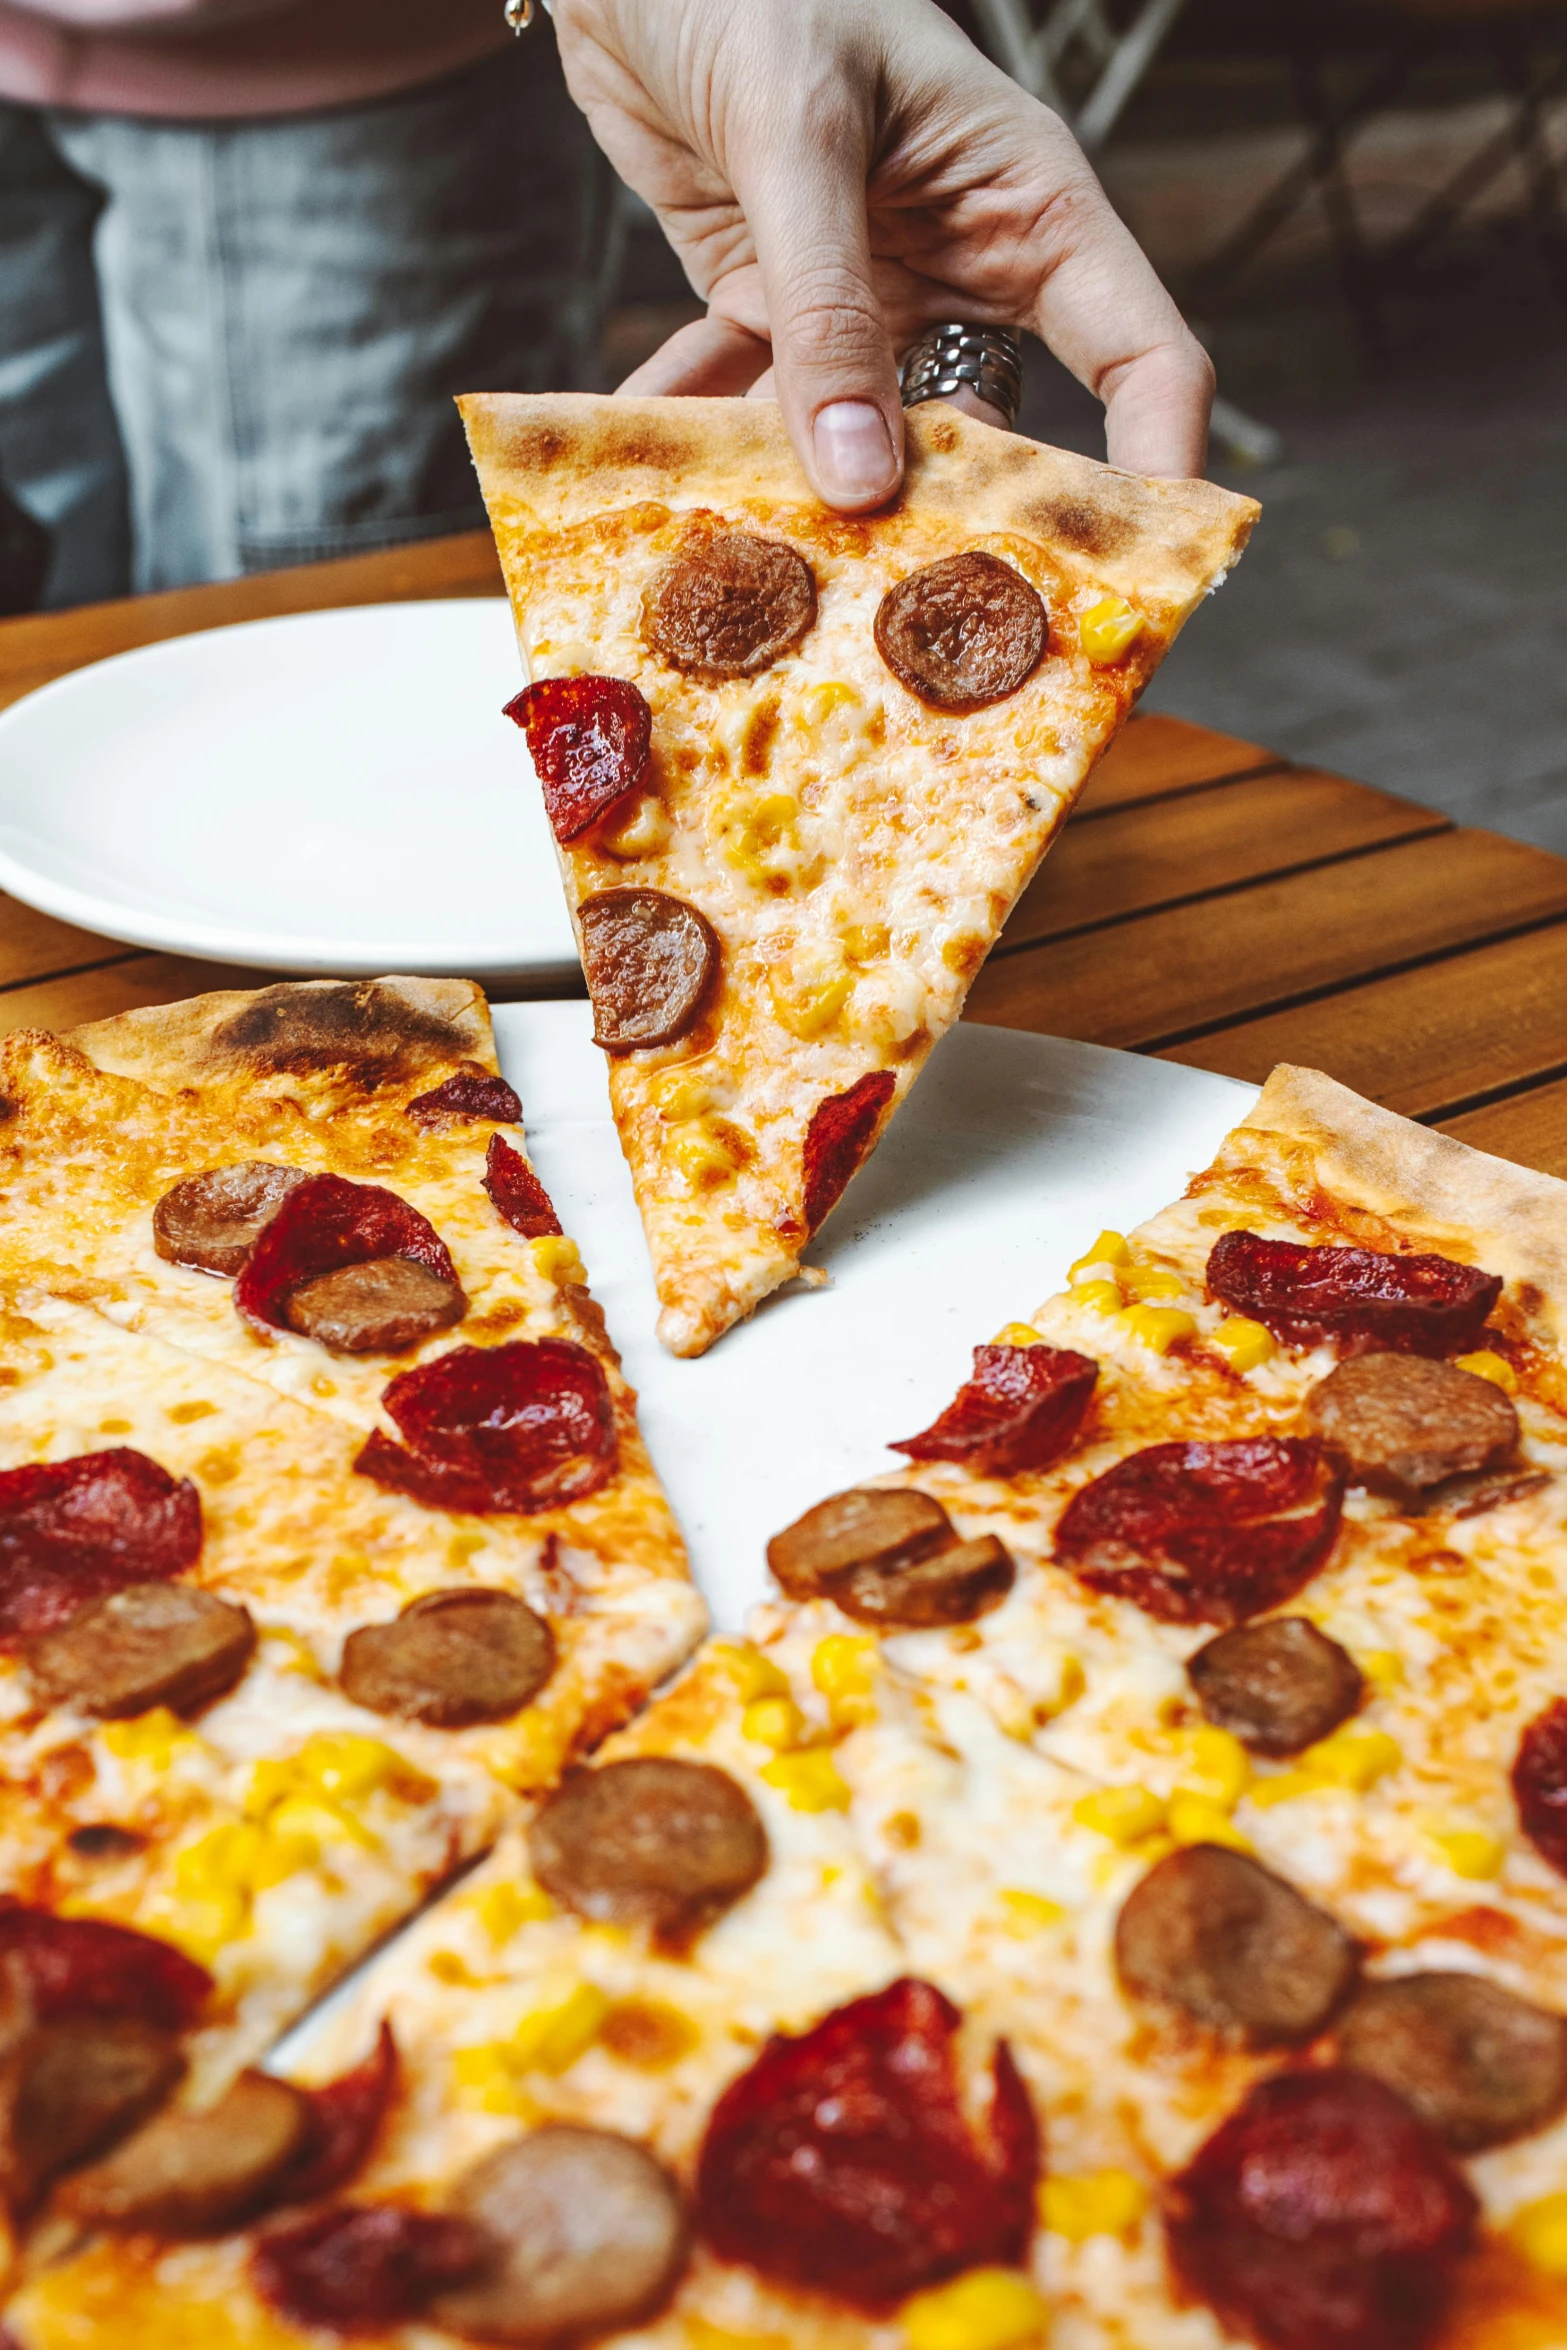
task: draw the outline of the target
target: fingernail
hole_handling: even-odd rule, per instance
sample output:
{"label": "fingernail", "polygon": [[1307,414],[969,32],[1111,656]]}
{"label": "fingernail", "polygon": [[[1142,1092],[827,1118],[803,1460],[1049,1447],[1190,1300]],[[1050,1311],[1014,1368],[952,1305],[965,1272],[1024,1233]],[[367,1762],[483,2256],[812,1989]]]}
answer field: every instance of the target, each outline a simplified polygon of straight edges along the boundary
{"label": "fingernail", "polygon": [[897,485],[897,462],[888,428],[879,409],[867,401],[840,401],[824,407],[814,419],[813,442],[818,478],[823,491],[834,501],[861,507],[879,503],[891,496]]}

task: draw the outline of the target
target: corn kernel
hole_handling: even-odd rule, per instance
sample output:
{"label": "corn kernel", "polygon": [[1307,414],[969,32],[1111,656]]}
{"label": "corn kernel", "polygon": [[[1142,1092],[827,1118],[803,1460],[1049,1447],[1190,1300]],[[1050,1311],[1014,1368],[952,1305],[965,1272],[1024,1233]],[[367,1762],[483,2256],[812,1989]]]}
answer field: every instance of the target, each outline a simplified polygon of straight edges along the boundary
{"label": "corn kernel", "polygon": [[1140,2222],[1150,2205],[1149,2189],[1131,2174],[1115,2168],[1092,2173],[1048,2176],[1041,2184],[1038,2200],[1040,2218],[1045,2228],[1077,2244],[1097,2235],[1126,2235]]}
{"label": "corn kernel", "polygon": [[561,1235],[540,1235],[528,1243],[535,1266],[542,1278],[557,1286],[586,1285],[587,1274],[576,1243],[568,1237]]}
{"label": "corn kernel", "polygon": [[776,2333],[739,2332],[720,2326],[694,2313],[685,2313],[682,2318],[685,2350],[792,2350],[789,2337]]}
{"label": "corn kernel", "polygon": [[1015,1321],[1004,1324],[992,1339],[991,1344],[1018,1348],[1027,1348],[1043,1343],[1041,1335],[1031,1324]]}
{"label": "corn kernel", "polygon": [[1137,1300],[1156,1301],[1181,1296],[1184,1286],[1178,1275],[1167,1269],[1154,1266],[1127,1265],[1119,1275],[1121,1286]]}
{"label": "corn kernel", "polygon": [[426,1963],[428,1972],[437,1981],[452,1988],[478,1988],[483,1986],[485,1979],[474,1972],[459,1952],[442,1949],[432,1953]]}
{"label": "corn kernel", "polygon": [[760,1772],[762,1780],[782,1793],[791,1808],[806,1814],[848,1808],[851,1793],[839,1774],[830,1751],[817,1747],[779,1755]]}
{"label": "corn kernel", "polygon": [[645,2073],[665,2072],[700,2045],[701,2032],[696,2023],[679,2008],[660,2000],[630,1997],[610,2003],[600,2027],[599,2042],[615,2060]]}
{"label": "corn kernel", "polygon": [[1229,1315],[1221,1319],[1209,1342],[1226,1357],[1232,1370],[1244,1374],[1268,1361],[1276,1351],[1276,1341],[1264,1325],[1239,1315]]}
{"label": "corn kernel", "polygon": [[694,1191],[703,1192],[716,1190],[733,1181],[737,1168],[734,1156],[706,1125],[693,1122],[673,1137],[668,1147],[669,1158]]}
{"label": "corn kernel", "polygon": [[538,2107],[523,2087],[511,2045],[503,2041],[458,2047],[452,2054],[452,2073],[460,2104],[527,2122],[537,2119]]}
{"label": "corn kernel", "polygon": [[791,1034],[805,1041],[820,1035],[836,1022],[854,987],[854,976],[847,966],[841,949],[834,945],[802,950],[787,971],[772,967],[767,977],[776,1019]]}
{"label": "corn kernel", "polygon": [[1567,2192],[1558,2191],[1521,2207],[1509,2222],[1509,2233],[1530,2265],[1549,2277],[1567,2277]]}
{"label": "corn kernel", "polygon": [[1519,1383],[1516,1371],[1504,1357],[1490,1350],[1483,1350],[1455,1358],[1455,1366],[1488,1381],[1509,1394],[1517,1393]]}
{"label": "corn kernel", "polygon": [[726,862],[758,886],[768,889],[776,880],[787,880],[790,865],[798,856],[800,844],[796,827],[800,812],[799,802],[787,793],[773,792],[735,799],[725,812],[721,828],[722,847]]}
{"label": "corn kernel", "polygon": [[1252,1772],[1249,1754],[1240,1740],[1228,1731],[1206,1724],[1192,1733],[1188,1745],[1190,1760],[1189,1784],[1199,1793],[1208,1797],[1226,1809],[1233,1809],[1250,1783]]}
{"label": "corn kernel", "polygon": [[904,2304],[901,2314],[906,2350],[1018,2350],[1042,2340],[1048,2315],[1046,2302],[1028,2278],[1019,2271],[982,2267],[918,2294]]}
{"label": "corn kernel", "polygon": [[1494,1879],[1500,1874],[1507,1858],[1507,1845],[1503,1839],[1484,1829],[1439,1819],[1425,1819],[1421,1824],[1427,1840],[1438,1856],[1453,1873],[1464,1879],[1480,1881]]}
{"label": "corn kernel", "polygon": [[1401,1748],[1393,1738],[1383,1732],[1342,1729],[1309,1748],[1301,1755],[1301,1766],[1311,1777],[1361,1793],[1370,1788],[1376,1781],[1398,1767],[1403,1759]]}
{"label": "corn kernel", "polygon": [[649,1085],[649,1097],[660,1118],[667,1123],[677,1123],[699,1117],[713,1106],[714,1094],[711,1080],[701,1073],[699,1066],[677,1066],[654,1079]]}
{"label": "corn kernel", "polygon": [[671,822],[667,807],[654,793],[643,793],[612,828],[599,834],[600,844],[614,857],[631,860],[658,854],[667,844],[671,831]]}
{"label": "corn kernel", "polygon": [[353,1733],[323,1733],[309,1739],[296,1755],[285,1761],[256,1764],[245,1808],[253,1818],[294,1792],[317,1793],[337,1803],[352,1802],[382,1790],[410,1803],[428,1802],[438,1791],[437,1785],[386,1742]]}
{"label": "corn kernel", "polygon": [[1058,1689],[1053,1700],[1036,1708],[1047,1719],[1067,1709],[1078,1701],[1086,1690],[1087,1680],[1085,1671],[1078,1657],[1069,1653],[1061,1658]]}
{"label": "corn kernel", "polygon": [[525,1924],[545,1920],[555,1914],[555,1905],[542,1888],[501,1882],[486,1888],[475,1900],[474,1907],[483,1928],[497,1946],[509,1940]]}
{"label": "corn kernel", "polygon": [[1069,1282],[1076,1282],[1086,1268],[1104,1265],[1118,1267],[1127,1263],[1130,1253],[1129,1245],[1123,1234],[1107,1229],[1100,1233],[1092,1248],[1069,1267],[1067,1277]]}
{"label": "corn kernel", "polygon": [[829,1699],[867,1696],[874,1687],[879,1662],[878,1645],[873,1637],[832,1633],[818,1642],[812,1654],[810,1671],[813,1685]]}
{"label": "corn kernel", "polygon": [[349,1843],[366,1850],[378,1849],[378,1841],[345,1806],[328,1804],[304,1794],[286,1798],[265,1815],[264,1826],[270,1840],[293,1837],[307,1839],[318,1853],[324,1847]]}
{"label": "corn kernel", "polygon": [[1145,620],[1121,596],[1112,593],[1100,599],[1083,614],[1079,624],[1080,644],[1089,661],[1096,666],[1108,665],[1118,661],[1143,630]]}
{"label": "corn kernel", "polygon": [[1212,1844],[1243,1851],[1252,1850],[1251,1842],[1234,1825],[1225,1806],[1211,1797],[1189,1789],[1179,1788],[1170,1796],[1168,1808],[1169,1833],[1177,1846]]}
{"label": "corn kernel", "polygon": [[745,1703],[764,1696],[790,1696],[790,1685],[786,1675],[775,1661],[748,1642],[721,1643],[712,1654],[728,1670],[740,1700]]}
{"label": "corn kernel", "polygon": [[1000,1894],[1005,1931],[1022,1939],[1058,1924],[1069,1914],[1063,1905],[1033,1891],[1019,1888],[1004,1888]]}
{"label": "corn kernel", "polygon": [[1176,1344],[1194,1336],[1198,1328],[1194,1317],[1181,1309],[1150,1304],[1136,1304],[1115,1315],[1116,1324],[1138,1343],[1162,1356]]}
{"label": "corn kernel", "polygon": [[1248,1792],[1248,1800],[1256,1807],[1267,1810],[1281,1804],[1323,1791],[1324,1782],[1309,1772],[1301,1769],[1292,1770],[1255,1779]]}
{"label": "corn kernel", "polygon": [[1083,1796],[1074,1804],[1072,1816],[1077,1823],[1124,1847],[1158,1831],[1165,1823],[1166,1804],[1150,1790],[1138,1785],[1102,1787]]}
{"label": "corn kernel", "polygon": [[1403,1661],[1396,1651],[1380,1650],[1361,1653],[1357,1661],[1363,1676],[1378,1696],[1388,1696],[1403,1683],[1405,1676]]}
{"label": "corn kernel", "polygon": [[890,932],[885,924],[848,923],[842,927],[840,934],[845,951],[856,963],[867,964],[883,959],[888,952],[890,944]]}
{"label": "corn kernel", "polygon": [[162,1774],[180,1752],[195,1749],[200,1743],[186,1725],[168,1707],[155,1707],[139,1717],[105,1723],[100,1733],[105,1748],[120,1761],[143,1762]]}
{"label": "corn kernel", "polygon": [[1110,1280],[1084,1282],[1072,1291],[1073,1302],[1086,1309],[1106,1316],[1118,1314],[1124,1304],[1118,1283]]}
{"label": "corn kernel", "polygon": [[742,1734],[748,1739],[780,1751],[799,1747],[805,1727],[804,1719],[792,1698],[787,1696],[768,1696],[755,1699],[744,1708],[741,1719]]}
{"label": "corn kernel", "polygon": [[518,2071],[539,2070],[556,2077],[568,2070],[597,2038],[611,2004],[606,1994],[595,1984],[582,1981],[559,2004],[524,2017],[513,2036],[514,2063]]}

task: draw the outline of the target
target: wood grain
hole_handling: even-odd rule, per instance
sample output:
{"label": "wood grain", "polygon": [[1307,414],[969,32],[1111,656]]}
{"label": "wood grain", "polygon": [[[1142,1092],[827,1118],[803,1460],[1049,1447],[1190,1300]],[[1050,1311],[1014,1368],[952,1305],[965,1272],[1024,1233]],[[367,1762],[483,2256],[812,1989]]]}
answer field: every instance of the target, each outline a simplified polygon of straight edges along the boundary
{"label": "wood grain", "polygon": [[1090,777],[1076,812],[1080,818],[1280,764],[1277,755],[1259,746],[1161,713],[1154,713],[1130,719]]}
{"label": "wood grain", "polygon": [[1567,1080],[1566,1076],[1488,1106],[1441,1121],[1442,1129],[1477,1148],[1557,1176],[1567,1178]]}
{"label": "wood grain", "polygon": [[0,990],[27,981],[125,957],[135,950],[44,914],[0,892]]}
{"label": "wood grain", "polygon": [[171,1002],[216,989],[262,987],[280,976],[272,972],[175,956],[132,953],[114,963],[71,976],[52,979],[0,994],[0,1035],[26,1028],[63,1029],[149,1004]]}

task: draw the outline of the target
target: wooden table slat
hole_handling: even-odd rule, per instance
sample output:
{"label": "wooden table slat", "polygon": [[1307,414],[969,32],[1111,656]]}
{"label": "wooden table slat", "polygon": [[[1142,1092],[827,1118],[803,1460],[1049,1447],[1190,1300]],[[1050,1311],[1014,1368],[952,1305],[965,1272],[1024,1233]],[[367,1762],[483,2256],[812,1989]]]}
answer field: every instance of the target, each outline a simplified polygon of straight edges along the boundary
{"label": "wooden table slat", "polygon": [[136,950],[47,915],[4,893],[0,893],[0,991],[16,985],[133,956]]}
{"label": "wooden table slat", "polygon": [[1256,745],[1159,712],[1132,718],[1100,762],[1083,793],[1074,820],[1280,765],[1277,755]]}
{"label": "wooden table slat", "polygon": [[1567,1076],[1490,1105],[1440,1122],[1442,1129],[1474,1147],[1567,1179]]}
{"label": "wooden table slat", "polygon": [[277,979],[277,973],[171,955],[129,953],[116,963],[0,993],[0,1035],[26,1028],[64,1029],[149,1004],[172,1002],[218,989],[258,987]]}

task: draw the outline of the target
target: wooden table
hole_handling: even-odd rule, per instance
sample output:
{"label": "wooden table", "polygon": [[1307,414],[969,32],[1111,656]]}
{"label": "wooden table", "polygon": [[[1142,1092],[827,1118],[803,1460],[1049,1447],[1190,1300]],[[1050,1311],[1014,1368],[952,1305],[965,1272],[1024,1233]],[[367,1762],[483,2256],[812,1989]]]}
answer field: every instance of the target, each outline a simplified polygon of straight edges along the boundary
{"label": "wooden table", "polygon": [[[973,988],[968,1017],[1134,1049],[1259,1081],[1283,1058],[1315,1065],[1398,1110],[1522,1162],[1567,1176],[1567,861],[1331,774],[1291,766],[1263,748],[1161,715],[1134,720],[1097,772],[1077,812]],[[169,636],[265,615],[348,604],[499,592],[498,570],[487,536],[474,534],[373,556],[0,625],[0,705],[89,660]],[[259,983],[268,974],[125,948],[0,897],[0,1028],[57,1027],[222,985]]]}

